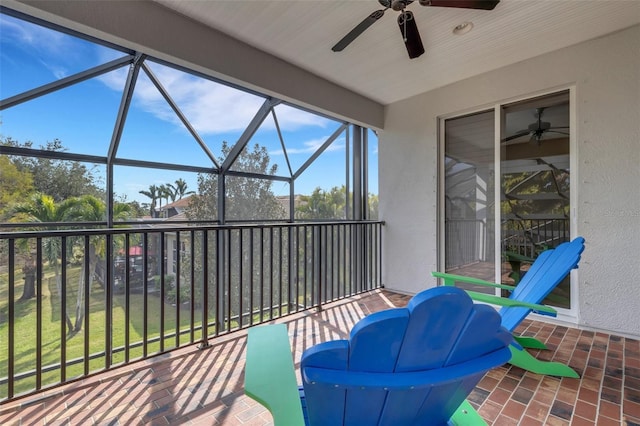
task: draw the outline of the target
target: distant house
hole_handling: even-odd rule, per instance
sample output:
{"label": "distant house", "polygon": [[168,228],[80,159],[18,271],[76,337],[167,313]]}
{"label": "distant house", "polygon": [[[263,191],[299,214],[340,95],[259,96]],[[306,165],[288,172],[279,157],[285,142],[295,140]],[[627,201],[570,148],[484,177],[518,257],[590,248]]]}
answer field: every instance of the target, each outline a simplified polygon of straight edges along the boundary
{"label": "distant house", "polygon": [[178,219],[174,217],[180,215],[180,219],[186,219],[184,214],[190,203],[193,196],[192,194],[191,196],[185,197],[174,202],[165,205],[160,207],[159,212],[159,217],[167,219],[169,218]]}
{"label": "distant house", "polygon": [[[290,206],[290,196],[286,195],[282,196],[276,196],[277,201],[286,212],[289,212]],[[298,194],[297,193],[294,197],[294,210],[301,205],[307,204],[306,203],[306,202],[302,200],[302,196]]]}

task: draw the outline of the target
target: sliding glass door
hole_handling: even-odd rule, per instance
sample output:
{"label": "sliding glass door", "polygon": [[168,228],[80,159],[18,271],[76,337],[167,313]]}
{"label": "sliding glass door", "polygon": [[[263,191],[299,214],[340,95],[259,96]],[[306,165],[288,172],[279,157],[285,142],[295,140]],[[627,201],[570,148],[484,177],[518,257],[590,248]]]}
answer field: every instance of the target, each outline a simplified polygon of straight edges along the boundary
{"label": "sliding glass door", "polygon": [[[561,92],[498,106],[494,109],[444,120],[444,153],[442,178],[444,182],[444,267],[445,271],[508,284],[517,284],[540,253],[570,239],[570,119],[569,90]],[[567,278],[548,298],[547,303],[564,308],[571,308],[570,282]],[[493,293],[492,289],[473,288],[475,290]]]}

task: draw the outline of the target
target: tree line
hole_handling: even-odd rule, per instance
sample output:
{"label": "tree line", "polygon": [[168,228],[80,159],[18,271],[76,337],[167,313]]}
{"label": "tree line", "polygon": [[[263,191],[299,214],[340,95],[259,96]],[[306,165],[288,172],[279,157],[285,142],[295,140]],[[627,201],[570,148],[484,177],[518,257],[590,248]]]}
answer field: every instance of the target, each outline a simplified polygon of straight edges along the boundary
{"label": "tree line", "polygon": [[[57,160],[45,157],[0,156],[0,220],[25,223],[104,222],[107,217],[105,198],[106,194],[94,169],[80,162]],[[228,217],[246,220],[288,219],[287,212],[272,190],[273,180],[234,176],[226,181],[226,207]],[[153,185],[139,193],[149,198],[148,212],[153,218],[168,203],[193,195],[186,210],[187,218],[194,220],[209,220],[217,216],[218,195],[217,174],[199,174],[197,192],[188,190],[188,184],[181,178],[172,183]],[[311,194],[297,196],[295,219],[348,219],[347,197],[351,196],[344,185],[326,190],[317,187]],[[98,264],[105,261],[105,237],[91,237],[87,263],[90,270],[88,287],[84,281],[84,273],[80,274],[77,290],[75,323],[66,312],[65,317],[69,334],[81,330],[84,313],[85,288],[92,288]],[[266,147],[257,144],[244,149],[237,160],[241,170],[254,174],[275,175],[278,165],[271,165]],[[36,266],[34,241],[30,242],[19,248],[24,255],[24,283],[22,300],[35,297]],[[60,261],[61,256],[60,239],[43,239],[43,253],[45,261],[53,268],[58,294],[61,294]],[[125,220],[146,215],[146,206],[124,200],[114,203],[114,220]],[[62,142],[56,139],[40,149],[51,151],[65,151]],[[9,138],[0,139],[2,145],[32,148],[32,142],[21,144]],[[377,196],[369,196],[369,202],[377,218]],[[231,147],[225,142],[222,147],[221,161],[230,153]],[[83,245],[79,238],[68,245],[68,250],[73,251],[74,244]],[[159,211],[155,207],[159,201]]]}

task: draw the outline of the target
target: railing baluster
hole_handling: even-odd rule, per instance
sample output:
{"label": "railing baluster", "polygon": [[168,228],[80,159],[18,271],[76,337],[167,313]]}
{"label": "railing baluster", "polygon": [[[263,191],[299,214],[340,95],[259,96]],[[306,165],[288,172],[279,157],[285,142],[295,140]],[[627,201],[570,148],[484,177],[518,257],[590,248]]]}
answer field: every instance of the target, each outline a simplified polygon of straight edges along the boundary
{"label": "railing baluster", "polygon": [[260,302],[260,322],[264,322],[264,282],[265,284],[264,277],[264,228],[260,227],[260,278],[259,289],[260,287],[260,294],[259,298]]}
{"label": "railing baluster", "polygon": [[165,302],[164,304],[165,296],[165,260],[167,259],[165,247],[165,232],[160,232],[160,241],[159,256],[158,260],[160,263],[160,308],[160,316],[159,320],[160,324],[160,329],[159,333],[160,337],[160,344],[159,348],[161,353],[164,352],[165,328]]}
{"label": "railing baluster", "polygon": [[[148,238],[149,234],[145,232],[143,235],[143,247],[142,252],[143,258],[142,273],[143,315],[142,319],[143,325],[143,358],[146,358],[148,354],[148,285],[147,281],[148,271],[149,242]],[[126,255],[126,261],[129,262],[129,252]]]}
{"label": "railing baluster", "polygon": [[63,236],[61,239],[61,270],[60,281],[61,313],[60,317],[61,321],[61,328],[60,332],[61,334],[60,357],[61,358],[60,365],[60,381],[65,383],[66,379],[66,321],[67,311],[66,294],[67,274],[67,270],[66,266],[67,262],[67,258],[66,254],[67,248],[67,237]]}
{"label": "railing baluster", "polygon": [[336,286],[335,278],[334,261],[334,257],[336,253],[334,245],[335,243],[335,236],[334,234],[335,230],[334,225],[329,225],[328,232],[330,231],[331,241],[329,249],[331,253],[330,262],[330,268],[331,273],[330,275],[332,292],[331,293],[332,299],[337,299],[341,296],[339,290]]}
{"label": "railing baluster", "polygon": [[175,325],[175,348],[180,347],[181,324],[180,323],[180,310],[182,302],[181,297],[181,231],[175,231],[176,242],[175,240],[176,248],[175,253],[171,253],[176,257],[172,258],[176,265],[175,276]]}
{"label": "railing baluster", "polygon": [[131,319],[130,316],[131,308],[130,285],[130,267],[129,254],[131,246],[130,245],[130,234],[125,234],[124,263],[124,276],[120,279],[124,279],[124,286],[125,310],[124,325],[125,329],[124,333],[125,363],[128,363],[130,359],[130,323]]}
{"label": "railing baluster", "polygon": [[7,367],[8,375],[8,390],[7,388],[8,398],[13,398],[14,394],[15,370],[15,286],[15,239],[10,238],[8,242],[9,247],[8,260],[8,363]]}
{"label": "railing baluster", "polygon": [[190,275],[190,295],[191,293],[190,302],[190,343],[193,343],[195,338],[194,332],[195,326],[195,304],[196,300],[195,273],[195,242],[196,232],[192,230],[190,232]]}
{"label": "railing baluster", "polygon": [[42,329],[43,317],[42,313],[43,307],[42,289],[43,267],[42,238],[38,237],[36,240],[36,310],[37,308],[36,317],[37,326],[36,337],[36,390],[42,389]]}
{"label": "railing baluster", "polygon": [[83,367],[84,369],[84,375],[88,375],[90,370],[89,365],[89,350],[90,346],[89,323],[90,309],[89,305],[90,293],[90,286],[89,286],[91,259],[90,254],[90,236],[85,235],[84,240],[84,254],[85,252],[84,261],[84,292],[83,305],[84,315],[83,319],[84,325],[84,349],[83,353],[84,363]]}
{"label": "railing baluster", "polygon": [[342,281],[340,273],[341,257],[341,225],[336,225],[335,228],[337,242],[335,247],[336,253],[336,268],[334,272],[336,275],[336,280],[339,291],[342,297],[346,297],[347,293]]}
{"label": "railing baluster", "polygon": [[241,229],[238,232],[238,260],[239,264],[238,269],[238,280],[239,296],[238,294],[239,306],[238,310],[239,312],[239,329],[244,328],[244,303],[243,305],[244,297],[244,282],[243,278],[244,256],[244,246],[243,242],[244,238],[245,230]]}
{"label": "railing baluster", "polygon": [[227,246],[226,251],[227,255],[225,261],[227,268],[227,277],[225,285],[227,297],[226,298],[226,305],[224,309],[222,309],[223,315],[226,311],[226,333],[230,332],[231,328],[232,308],[231,304],[232,290],[232,263],[231,259],[232,247],[232,240],[231,242],[232,235],[230,229],[226,229],[225,236],[225,241]]}
{"label": "railing baluster", "polygon": [[106,235],[106,258],[110,260],[110,261],[105,270],[106,279],[105,286],[105,296],[106,308],[105,316],[106,320],[105,329],[105,364],[106,368],[110,368],[113,362],[113,292],[113,242],[112,238],[113,234],[110,233]]}
{"label": "railing baluster", "polygon": [[308,253],[308,228],[305,224],[302,229],[303,229],[303,254],[302,258],[304,263],[303,268],[304,274],[303,272],[304,295],[304,305],[305,309],[313,305],[312,300],[310,304],[308,302],[308,295],[307,276],[308,258],[309,260]]}
{"label": "railing baluster", "polygon": [[254,237],[255,229],[250,229],[249,232],[250,239],[249,256],[249,260],[250,274],[249,278],[250,292],[249,299],[250,297],[249,306],[249,326],[254,324],[253,318],[254,306],[254,269],[254,255],[253,257],[254,249]]}
{"label": "railing baluster", "polygon": [[216,256],[212,256],[216,261],[216,281],[215,301],[211,302],[210,306],[215,307],[215,330],[214,337],[219,335],[221,329],[224,325],[224,301],[225,275],[225,260],[224,237],[224,230],[217,229],[215,233],[216,244],[214,246],[216,249]]}
{"label": "railing baluster", "polygon": [[279,317],[283,316],[283,295],[284,291],[282,277],[283,279],[282,269],[283,271],[283,256],[284,258],[283,249],[283,228],[279,226],[278,231],[278,252],[278,284],[279,291],[278,306],[278,315]]}
{"label": "railing baluster", "polygon": [[269,226],[269,319],[272,320],[273,318],[274,291],[273,286],[273,247],[274,249],[273,240],[273,228]]}
{"label": "railing baluster", "polygon": [[204,229],[203,234],[202,259],[203,265],[202,301],[202,326],[201,324],[202,331],[200,348],[208,347],[208,320],[209,298],[208,274],[209,270],[208,265],[208,231]]}
{"label": "railing baluster", "polygon": [[[314,258],[317,261],[312,265],[317,271],[318,293],[317,306],[318,310],[322,310],[322,304],[324,301],[324,277],[322,267],[323,263],[322,248],[322,227],[318,226],[314,226],[314,231],[312,235],[314,239],[313,244]],[[315,237],[317,233],[317,239]]]}

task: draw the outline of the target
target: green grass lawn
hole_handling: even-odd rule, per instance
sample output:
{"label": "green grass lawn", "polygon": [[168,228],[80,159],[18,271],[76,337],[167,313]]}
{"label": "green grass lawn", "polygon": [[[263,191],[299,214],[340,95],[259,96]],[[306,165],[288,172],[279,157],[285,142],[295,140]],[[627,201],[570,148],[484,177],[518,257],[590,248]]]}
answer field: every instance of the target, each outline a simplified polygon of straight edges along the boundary
{"label": "green grass lawn", "polygon": [[[67,335],[66,324],[63,317],[54,274],[51,270],[47,270],[43,279],[41,332],[41,362],[42,366],[60,364],[63,342],[67,361],[84,357],[85,345],[84,328],[71,336]],[[35,370],[37,359],[37,303],[35,298],[26,301],[18,300],[22,293],[22,278],[17,276],[14,333],[15,337],[14,360],[15,375]],[[94,283],[90,297],[89,330],[88,348],[89,355],[104,352],[106,335],[106,294],[103,288]],[[8,305],[7,275],[0,275],[0,378],[8,375]],[[149,294],[147,298],[146,324],[147,328],[147,341],[156,337],[156,342],[147,344],[147,355],[160,351],[160,332],[161,300],[156,294]],[[114,294],[113,298],[111,335],[113,348],[125,347],[126,315],[125,294]],[[143,294],[131,294],[129,300],[129,345],[143,341],[145,320],[143,305]],[[67,311],[74,324],[75,318],[77,289],[80,267],[67,270]],[[164,336],[174,333],[174,337],[165,337],[165,350],[176,347],[176,307],[164,303]],[[16,394],[35,389],[36,377],[32,376],[14,382],[14,390]],[[57,368],[50,372],[42,374],[42,387],[57,383],[61,380],[61,370]],[[67,379],[84,374],[84,363],[67,366],[65,371]],[[185,331],[191,327],[188,306],[180,310],[180,328]],[[105,369],[106,361],[103,355],[91,360],[89,371]],[[137,346],[129,349],[129,360],[143,357],[143,346]],[[125,351],[113,353],[111,365],[125,362]],[[195,327],[201,325],[202,313],[197,309],[194,316]],[[0,399],[7,396],[7,383],[0,386]],[[179,344],[189,343],[190,334],[182,334]],[[195,341],[201,338],[200,330],[194,332]]]}
{"label": "green grass lawn", "polygon": [[[194,324],[191,324],[190,303],[179,307],[162,302],[158,293],[147,293],[146,316],[144,306],[144,295],[140,293],[130,293],[128,315],[126,307],[127,299],[125,294],[113,294],[110,325],[107,324],[107,310],[106,291],[95,281],[89,299],[89,335],[87,341],[89,361],[88,373],[106,369],[107,363],[104,354],[108,330],[110,326],[112,353],[110,366],[126,362],[126,355],[130,361],[141,358],[145,355],[145,349],[141,344],[144,340],[146,325],[146,356],[160,352],[161,327],[165,351],[190,342],[191,336],[187,331],[202,324],[202,311],[196,308],[194,315]],[[43,371],[41,377],[41,388],[62,382],[62,372],[59,366],[64,351],[67,363],[64,372],[67,380],[83,375],[85,371],[84,361],[71,365],[70,361],[85,358],[85,325],[79,332],[69,335],[63,313],[54,269],[46,266],[42,284],[41,305],[41,321],[37,315],[37,299],[19,300],[23,290],[23,275],[17,272],[15,277],[14,366],[14,376],[36,371],[39,357]],[[8,376],[8,338],[9,334],[8,313],[8,275],[0,273],[0,379]],[[81,271],[80,266],[67,269],[66,300],[66,311],[75,325],[76,315],[77,291]],[[34,374],[14,380],[14,395],[36,390],[36,378]],[[263,316],[264,320],[278,317],[287,310],[274,307],[265,309]],[[220,328],[234,330],[240,326],[237,318],[229,322],[225,321]],[[8,396],[8,384],[0,384],[0,401]],[[180,342],[176,342],[176,326],[178,309],[179,313]],[[201,329],[194,331],[193,341],[198,342],[202,337]],[[249,317],[245,311],[242,322],[245,327],[249,324]],[[260,314],[253,314],[253,325],[260,322]],[[213,325],[208,328],[209,337],[217,331]],[[37,343],[38,329],[41,337],[40,354]],[[209,313],[209,323],[214,320],[215,314]],[[55,366],[51,371],[44,372],[47,366]],[[164,308],[164,322],[162,326],[160,320]],[[298,295],[301,303],[306,299],[303,295]],[[210,306],[216,306],[215,301],[210,299]],[[250,289],[245,289],[245,298]],[[127,327],[129,332],[128,341],[126,335]],[[120,349],[127,347],[128,353]]]}

